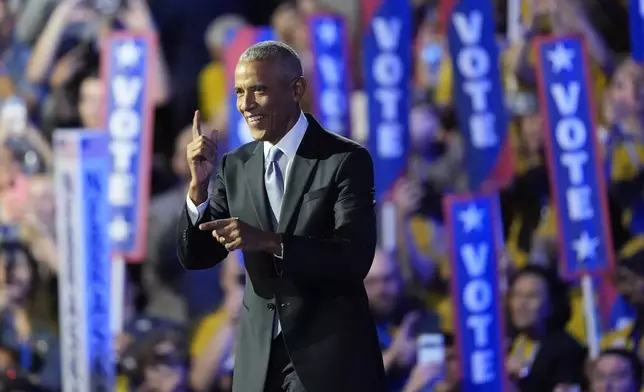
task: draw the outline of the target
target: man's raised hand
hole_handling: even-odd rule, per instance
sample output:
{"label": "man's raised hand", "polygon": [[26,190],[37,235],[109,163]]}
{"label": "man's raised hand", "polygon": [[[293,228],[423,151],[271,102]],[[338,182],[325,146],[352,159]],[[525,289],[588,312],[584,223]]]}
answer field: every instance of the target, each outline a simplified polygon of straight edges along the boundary
{"label": "man's raised hand", "polygon": [[207,200],[207,192],[208,186],[213,170],[217,153],[217,142],[218,130],[213,130],[207,134],[202,133],[200,114],[197,110],[193,118],[192,133],[193,139],[187,146],[187,157],[191,175],[190,192],[189,196],[194,203],[198,205]]}

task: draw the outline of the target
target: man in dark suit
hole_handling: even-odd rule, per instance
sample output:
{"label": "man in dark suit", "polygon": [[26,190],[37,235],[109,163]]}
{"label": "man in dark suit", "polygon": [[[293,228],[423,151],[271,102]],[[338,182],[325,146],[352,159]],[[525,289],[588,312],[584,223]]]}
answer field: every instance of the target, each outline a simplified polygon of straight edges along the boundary
{"label": "man in dark suit", "polygon": [[271,41],[253,45],[241,56],[235,72],[237,106],[247,122],[254,141],[223,155],[209,196],[208,185],[216,152],[216,131],[206,135],[201,132],[198,111],[193,124],[194,139],[187,148],[192,178],[178,233],[180,259],[187,269],[209,269],[225,258],[230,250],[243,250],[247,279],[236,344],[233,389],[237,392],[285,391],[298,392],[384,392],[384,370],[376,332],[363,283],[372,263],[376,244],[373,166],[369,153],[356,143],[324,130],[311,115],[302,113],[300,103],[307,87],[298,55],[285,44]]}

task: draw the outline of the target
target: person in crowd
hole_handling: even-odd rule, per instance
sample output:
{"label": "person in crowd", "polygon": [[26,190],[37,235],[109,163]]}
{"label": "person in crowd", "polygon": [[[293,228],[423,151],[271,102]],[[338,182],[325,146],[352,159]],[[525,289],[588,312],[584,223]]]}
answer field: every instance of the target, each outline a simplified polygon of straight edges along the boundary
{"label": "person in crowd", "polygon": [[427,333],[439,333],[439,322],[437,316],[424,311],[423,304],[412,300],[408,300],[403,296],[401,276],[396,262],[382,250],[377,249],[372,266],[364,282],[371,311],[376,322],[380,344],[382,350],[387,382],[387,392],[400,391],[405,385],[416,360],[417,350],[416,338],[420,332]]}
{"label": "person in crowd", "polygon": [[[301,59],[304,75],[310,80],[311,73],[314,66],[307,27],[305,11],[299,7],[297,3],[288,2],[284,2],[276,8],[271,17],[271,25],[274,30],[278,40],[292,46],[297,52]],[[311,111],[313,96],[312,97],[313,89],[308,89],[301,104],[305,112]]]}
{"label": "person in crowd", "polygon": [[456,129],[455,112],[450,108],[439,110],[426,101],[421,101],[412,109],[410,130],[412,146],[407,175],[397,182],[393,195],[396,206],[399,243],[405,245],[398,249],[399,259],[406,289],[426,301],[429,309],[437,309],[441,317],[442,330],[450,331],[452,318],[448,289],[449,268],[447,242],[447,235],[442,212],[442,198],[446,193],[463,191],[466,185],[462,167],[463,153],[463,143]]}
{"label": "person in crowd", "polygon": [[557,35],[579,34],[585,38],[592,62],[592,69],[594,85],[596,94],[601,94],[607,83],[606,74],[610,74],[613,65],[610,53],[603,39],[592,24],[589,18],[584,2],[576,0],[571,1],[567,0],[530,0],[528,24],[523,40],[513,50],[515,54],[510,62],[510,70],[517,79],[518,85],[532,89],[536,84],[536,74],[534,64],[533,42],[535,37],[552,34]]}
{"label": "person in crowd", "polygon": [[191,344],[192,369],[190,374],[191,386],[196,392],[230,392],[232,388],[232,373],[234,362],[234,352],[235,328],[239,320],[242,305],[246,276],[240,252],[232,252],[224,261],[221,279],[221,286],[224,292],[224,303],[213,313],[202,320],[198,325]]}
{"label": "person in crowd", "polygon": [[551,259],[550,250],[546,243],[537,245],[533,241],[535,231],[542,221],[542,214],[549,201],[549,187],[543,142],[543,122],[539,113],[539,109],[535,92],[521,92],[514,95],[506,100],[513,105],[509,107],[513,120],[514,161],[516,173],[512,185],[502,193],[503,210],[507,236],[507,246],[515,266],[519,268],[523,267],[528,263],[531,251],[537,249],[542,252],[535,262],[543,263],[549,263]]}
{"label": "person in crowd", "polygon": [[0,285],[3,289],[0,296],[0,345],[8,348],[17,354],[17,362],[21,371],[28,375],[31,380],[36,380],[40,385],[56,391],[61,386],[58,342],[49,324],[51,320],[45,320],[43,310],[38,305],[37,296],[39,283],[37,265],[27,248],[23,244],[14,242],[0,243]]}
{"label": "person in crowd", "polygon": [[236,30],[247,25],[247,22],[241,16],[232,14],[233,15],[223,15],[214,20],[207,29],[205,36],[205,41],[212,60],[201,72],[199,76],[200,111],[203,115],[203,120],[207,122],[216,121],[218,126],[217,129],[226,129],[226,123],[222,121],[221,117],[227,118],[228,108],[227,104],[229,93],[228,86],[230,82],[226,79],[224,59],[225,61],[225,48]]}
{"label": "person in crowd", "polygon": [[24,42],[19,40],[15,33],[17,11],[11,8],[8,1],[4,1],[0,3],[0,57],[3,61],[0,61],[0,99],[16,96],[23,100],[28,108],[34,109],[38,103],[41,93],[29,80],[25,71],[27,65],[30,60],[31,52],[31,48]]}
{"label": "person in crowd", "polygon": [[139,285],[135,283],[140,281],[141,270],[140,266],[130,264],[126,269],[126,279],[123,314],[123,332],[116,337],[114,343],[116,359],[120,376],[117,385],[118,392],[125,392],[137,378],[136,374],[139,369],[138,366],[137,357],[142,349],[142,345],[150,336],[163,331],[171,331],[184,332],[183,326],[171,319],[154,316],[145,312],[145,297]]}
{"label": "person in crowd", "polygon": [[626,58],[618,66],[605,95],[604,102],[604,113],[607,134],[604,138],[605,165],[610,197],[618,202],[621,208],[629,214],[624,218],[629,223],[628,228],[631,234],[636,237],[644,234],[644,199],[640,193],[644,187],[644,172],[641,168],[644,155],[644,128],[642,124],[644,117],[644,70],[630,58]]}
{"label": "person in crowd", "polygon": [[628,299],[630,305],[634,311],[634,317],[632,321],[626,320],[612,330],[608,331],[602,339],[601,344],[602,348],[623,348],[635,352],[641,360],[644,360],[644,351],[642,343],[642,334],[644,331],[644,320],[642,317],[642,309],[644,305],[644,250],[643,250],[644,241],[637,241],[625,246],[618,258],[615,274],[616,274],[616,286],[619,292],[624,298]]}
{"label": "person in crowd", "polygon": [[430,390],[434,392],[458,392],[460,385],[459,366],[460,366],[457,355],[454,336],[450,334],[444,334],[445,357],[444,362],[438,365],[430,362],[422,363],[416,363],[402,392],[424,392]]}
{"label": "person in crowd", "polygon": [[51,171],[53,163],[53,152],[51,147],[40,131],[31,124],[29,120],[27,107],[24,101],[17,97],[9,97],[4,101],[0,110],[0,142],[6,145],[13,150],[21,163],[23,172],[29,175],[37,174]]}
{"label": "person in crowd", "polygon": [[[145,0],[130,0],[117,10],[115,18],[107,17],[89,3],[82,0],[64,0],[59,3],[49,18],[45,27],[34,48],[34,52],[29,61],[26,72],[29,82],[48,87],[51,91],[43,107],[43,118],[49,131],[59,127],[76,127],[80,123],[94,129],[102,129],[102,117],[98,115],[97,123],[87,123],[81,113],[80,118],[75,103],[80,100],[79,96],[86,78],[90,83],[96,78],[101,42],[111,30],[123,28],[135,32],[146,32],[155,31],[153,18]],[[154,57],[154,83],[152,87],[152,98],[155,105],[163,105],[170,97],[167,66],[160,49]],[[104,95],[102,83],[98,82],[94,89],[101,90],[100,95]]]}
{"label": "person in crowd", "polygon": [[174,330],[163,330],[152,333],[146,340],[137,360],[137,364],[140,374],[141,382],[135,390],[138,392],[187,392],[190,390],[188,384],[188,373],[189,359],[186,353],[186,340],[184,335]]}
{"label": "person in crowd", "polygon": [[594,364],[590,379],[590,392],[639,392],[643,382],[643,367],[638,357],[631,351],[615,348],[602,351]]}
{"label": "person in crowd", "polygon": [[6,145],[0,144],[0,221],[6,223],[17,223],[24,217],[26,210],[30,207],[24,202],[27,198],[29,190],[29,184],[27,176],[22,172],[20,163],[18,161],[15,153]]}
{"label": "person in crowd", "polygon": [[517,271],[510,281],[508,295],[509,351],[506,367],[512,382],[520,392],[549,391],[560,385],[580,385],[583,380],[583,372],[586,355],[586,349],[564,329],[570,317],[570,304],[566,286],[558,277],[556,271],[535,265],[529,265]]}

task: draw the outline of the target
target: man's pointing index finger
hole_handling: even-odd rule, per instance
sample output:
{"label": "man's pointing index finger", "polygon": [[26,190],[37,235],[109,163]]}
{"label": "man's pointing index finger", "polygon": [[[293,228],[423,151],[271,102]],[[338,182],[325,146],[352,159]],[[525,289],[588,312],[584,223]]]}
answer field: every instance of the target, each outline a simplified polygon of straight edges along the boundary
{"label": "man's pointing index finger", "polygon": [[199,110],[196,110],[193,118],[192,131],[193,139],[195,139],[202,135],[201,125],[200,114]]}
{"label": "man's pointing index finger", "polygon": [[222,219],[203,223],[199,225],[199,229],[203,231],[210,231],[219,229],[223,228],[227,226],[233,221],[235,220],[235,218],[231,218],[229,219]]}

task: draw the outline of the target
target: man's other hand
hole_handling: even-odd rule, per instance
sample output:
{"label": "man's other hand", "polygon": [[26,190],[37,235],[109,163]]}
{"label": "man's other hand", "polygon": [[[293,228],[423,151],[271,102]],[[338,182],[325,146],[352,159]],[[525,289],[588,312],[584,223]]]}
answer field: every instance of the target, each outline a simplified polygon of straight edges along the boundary
{"label": "man's other hand", "polygon": [[229,218],[203,223],[199,225],[199,229],[203,231],[211,231],[214,238],[223,245],[225,246],[228,251],[240,250],[245,251],[264,251],[276,254],[281,253],[281,236],[275,233],[267,232],[260,230],[237,218]]}

